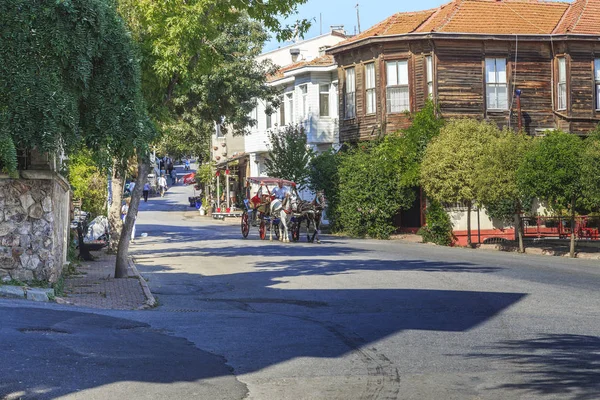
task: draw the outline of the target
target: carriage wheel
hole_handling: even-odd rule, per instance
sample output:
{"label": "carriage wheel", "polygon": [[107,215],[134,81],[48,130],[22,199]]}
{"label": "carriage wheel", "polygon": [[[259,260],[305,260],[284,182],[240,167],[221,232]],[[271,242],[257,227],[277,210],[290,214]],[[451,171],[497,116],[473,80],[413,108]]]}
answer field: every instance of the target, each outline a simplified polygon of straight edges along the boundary
{"label": "carriage wheel", "polygon": [[259,235],[261,240],[264,240],[266,237],[266,225],[264,220],[261,220],[259,227]]}
{"label": "carriage wheel", "polygon": [[242,213],[241,224],[241,231],[244,238],[247,238],[250,228],[249,223],[249,219],[248,214],[245,210],[243,214]]}
{"label": "carriage wheel", "polygon": [[291,226],[291,234],[292,240],[293,242],[297,242],[299,241],[300,231],[299,233],[300,227],[300,226],[298,222],[293,222]]}

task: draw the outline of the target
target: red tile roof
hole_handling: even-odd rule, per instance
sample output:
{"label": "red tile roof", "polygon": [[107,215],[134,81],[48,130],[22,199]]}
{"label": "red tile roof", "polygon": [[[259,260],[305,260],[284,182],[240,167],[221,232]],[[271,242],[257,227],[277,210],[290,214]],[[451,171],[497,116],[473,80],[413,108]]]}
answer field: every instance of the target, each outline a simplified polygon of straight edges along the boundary
{"label": "red tile roof", "polygon": [[600,34],[600,0],[578,0],[572,4],[560,23],[556,28],[554,33],[592,34],[596,35]]}
{"label": "red tile roof", "polygon": [[343,45],[371,37],[415,33],[427,33],[431,32],[485,34],[552,34],[571,33],[600,35],[600,0],[576,0],[572,3],[543,0],[454,0],[435,9],[415,12],[404,12],[395,14],[358,35],[338,44]]}
{"label": "red tile roof", "polygon": [[281,79],[284,77],[284,73],[290,71],[301,68],[305,67],[318,66],[316,67],[325,66],[330,66],[335,64],[334,57],[330,55],[324,55],[309,61],[302,61],[295,63],[289,65],[281,68],[274,74],[267,77],[267,82],[273,82]]}

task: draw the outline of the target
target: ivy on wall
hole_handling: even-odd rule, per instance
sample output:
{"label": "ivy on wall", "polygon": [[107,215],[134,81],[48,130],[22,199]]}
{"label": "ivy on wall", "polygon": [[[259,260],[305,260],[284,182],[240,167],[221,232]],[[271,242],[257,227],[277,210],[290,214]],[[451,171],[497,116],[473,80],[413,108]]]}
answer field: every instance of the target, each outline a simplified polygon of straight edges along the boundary
{"label": "ivy on wall", "polygon": [[83,144],[96,151],[106,151],[113,157],[124,158],[133,153],[135,147],[146,143],[153,130],[149,129],[141,94],[139,64],[129,36],[112,0],[61,0],[49,2],[42,0],[0,0],[0,123],[0,167],[12,173],[16,170],[16,149],[37,149],[42,152],[68,152],[77,145]]}

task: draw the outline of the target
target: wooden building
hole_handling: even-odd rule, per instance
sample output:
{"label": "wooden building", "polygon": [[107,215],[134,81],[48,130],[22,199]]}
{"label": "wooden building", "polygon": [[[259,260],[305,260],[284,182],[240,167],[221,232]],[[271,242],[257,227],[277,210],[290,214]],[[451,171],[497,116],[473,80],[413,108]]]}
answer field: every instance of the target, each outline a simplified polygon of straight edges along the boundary
{"label": "wooden building", "polygon": [[[500,127],[521,128],[532,136],[556,128],[584,136],[600,123],[600,0],[576,0],[572,3],[535,0],[454,0],[438,8],[424,11],[398,13],[354,37],[328,50],[338,64],[340,119],[340,142],[353,142],[375,138],[381,133],[389,133],[407,127],[410,122],[407,112],[418,112],[429,96],[436,102],[445,118],[468,117],[495,121]],[[520,111],[517,106],[516,91],[520,91]]]}
{"label": "wooden building", "polygon": [[528,0],[455,0],[436,9],[417,12],[398,13],[358,35],[330,49],[338,65],[340,117],[340,141],[347,142],[371,139],[381,131],[387,133],[406,127],[410,123],[405,111],[418,112],[429,95],[437,102],[444,117],[469,117],[494,120],[501,126],[518,127],[518,117],[515,90],[521,90],[521,121],[523,128],[530,134],[556,128],[580,134],[586,134],[600,122],[600,0],[577,0],[572,3]]}

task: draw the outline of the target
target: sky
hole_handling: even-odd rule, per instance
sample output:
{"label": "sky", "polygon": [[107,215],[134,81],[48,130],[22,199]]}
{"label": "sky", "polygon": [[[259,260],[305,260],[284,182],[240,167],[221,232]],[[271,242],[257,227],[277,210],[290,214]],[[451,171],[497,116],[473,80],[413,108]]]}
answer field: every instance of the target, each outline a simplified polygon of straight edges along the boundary
{"label": "sky", "polygon": [[[320,14],[322,19],[322,33],[328,33],[331,25],[343,25],[348,34],[353,34],[358,31],[357,22],[356,4],[359,3],[360,26],[363,31],[392,15],[398,12],[423,10],[437,7],[451,0],[422,0],[418,1],[398,0],[309,0],[298,8],[299,14],[286,22],[291,25],[296,19],[313,19],[311,29],[304,35],[305,40],[320,35]],[[279,43],[274,39],[265,44],[264,51],[273,50],[285,44]]]}
{"label": "sky", "polygon": [[[309,0],[298,8],[299,14],[286,22],[290,24],[299,19],[313,19],[311,29],[304,35],[305,40],[320,35],[320,14],[322,19],[322,33],[328,33],[330,25],[344,25],[347,34],[353,34],[358,31],[357,22],[356,4],[359,3],[360,26],[362,32],[377,23],[398,12],[426,10],[450,2],[450,0],[422,0],[418,1],[400,0]],[[265,44],[264,51],[273,50],[285,44],[279,43],[274,39]]]}

